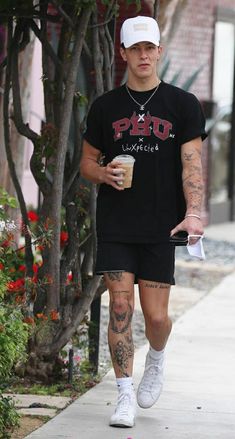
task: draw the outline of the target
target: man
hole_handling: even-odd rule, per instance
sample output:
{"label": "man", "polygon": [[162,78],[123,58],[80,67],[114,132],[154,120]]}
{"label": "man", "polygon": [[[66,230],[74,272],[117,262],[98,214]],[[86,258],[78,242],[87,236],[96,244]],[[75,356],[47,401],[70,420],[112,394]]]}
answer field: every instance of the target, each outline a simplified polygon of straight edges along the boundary
{"label": "man", "polygon": [[[164,350],[170,333],[172,324],[168,314],[168,304],[171,284],[174,284],[174,245],[168,239],[179,231],[186,231],[191,235],[203,235],[203,225],[200,217],[203,189],[201,159],[202,140],[206,137],[204,126],[204,117],[199,103],[193,95],[163,82],[158,78],[156,67],[161,55],[159,27],[153,18],[139,16],[124,21],[121,31],[121,56],[127,65],[128,79],[126,84],[99,97],[93,104],[88,116],[81,165],[81,174],[89,180],[100,185],[97,203],[97,231],[98,243],[96,273],[103,273],[110,296],[110,319],[108,331],[109,346],[119,392],[117,407],[110,421],[110,426],[131,427],[135,424],[136,398],[132,380],[134,349],[131,328],[131,324],[134,307],[134,283],[138,283],[140,300],[145,320],[146,335],[150,346],[145,365],[145,371],[137,392],[137,402],[141,408],[151,407],[159,398],[163,383]],[[132,188],[128,189],[122,187],[124,172],[120,163],[112,160],[118,154],[131,154],[135,159]],[[102,156],[104,164],[99,163]]]}

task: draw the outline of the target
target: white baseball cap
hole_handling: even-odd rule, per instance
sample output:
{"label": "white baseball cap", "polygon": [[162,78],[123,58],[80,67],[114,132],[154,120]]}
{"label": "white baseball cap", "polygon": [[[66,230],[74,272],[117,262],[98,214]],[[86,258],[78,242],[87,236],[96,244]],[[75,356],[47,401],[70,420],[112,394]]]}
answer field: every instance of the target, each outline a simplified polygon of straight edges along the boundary
{"label": "white baseball cap", "polygon": [[126,19],[123,23],[121,29],[120,38],[121,44],[123,44],[125,48],[127,48],[139,42],[144,42],[142,41],[150,42],[158,46],[159,46],[160,42],[160,31],[157,23],[155,19],[150,17],[144,16],[137,16],[137,17]]}

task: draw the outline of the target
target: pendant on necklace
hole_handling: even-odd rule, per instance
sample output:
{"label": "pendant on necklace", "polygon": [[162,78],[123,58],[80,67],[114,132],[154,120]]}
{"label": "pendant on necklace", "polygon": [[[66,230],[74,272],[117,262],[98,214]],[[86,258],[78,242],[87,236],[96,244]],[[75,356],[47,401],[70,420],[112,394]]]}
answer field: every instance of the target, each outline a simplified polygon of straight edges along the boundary
{"label": "pendant on necklace", "polygon": [[143,112],[144,108],[144,105],[141,105],[140,107],[140,111],[141,109]]}

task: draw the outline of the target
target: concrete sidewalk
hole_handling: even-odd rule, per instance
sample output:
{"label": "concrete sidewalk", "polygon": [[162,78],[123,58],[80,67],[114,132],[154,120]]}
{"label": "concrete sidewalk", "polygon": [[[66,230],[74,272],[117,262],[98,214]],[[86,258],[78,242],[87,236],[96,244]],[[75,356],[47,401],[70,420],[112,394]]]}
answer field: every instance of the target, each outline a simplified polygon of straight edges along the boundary
{"label": "concrete sidewalk", "polygon": [[235,242],[235,221],[230,222],[217,224],[213,224],[206,227],[205,228],[205,238],[208,238],[213,239],[219,241]]}
{"label": "concrete sidewalk", "polygon": [[[235,439],[235,381],[234,377],[235,363],[235,320],[234,316],[235,302],[235,272],[226,278],[204,298],[177,320],[168,344],[164,390],[158,402],[152,409],[144,410],[139,408],[135,427],[131,429],[112,428],[108,426],[109,417],[113,412],[116,401],[115,379],[112,370],[107,374],[99,385],[93,388],[54,418],[36,431],[30,434],[27,438],[54,439],[157,439]],[[135,362],[134,379],[137,386],[143,371],[147,345],[136,352]]]}

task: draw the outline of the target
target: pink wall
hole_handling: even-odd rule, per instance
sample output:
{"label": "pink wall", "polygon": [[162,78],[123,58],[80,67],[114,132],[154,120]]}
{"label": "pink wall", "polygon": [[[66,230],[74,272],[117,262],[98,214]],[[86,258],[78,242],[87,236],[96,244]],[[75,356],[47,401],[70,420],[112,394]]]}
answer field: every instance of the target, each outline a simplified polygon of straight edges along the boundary
{"label": "pink wall", "polygon": [[[41,127],[41,123],[44,118],[44,110],[42,78],[41,55],[41,45],[37,39],[35,39],[34,51],[32,64],[31,81],[30,99],[29,103],[30,107],[29,114],[29,122],[30,128],[34,130],[35,132],[40,133]],[[25,199],[27,205],[32,205],[37,208],[38,196],[38,189],[30,170],[30,158],[32,153],[33,147],[31,141],[27,140],[25,141],[24,156],[24,169],[22,182],[22,186],[23,192]]]}

